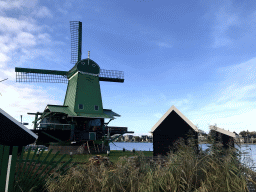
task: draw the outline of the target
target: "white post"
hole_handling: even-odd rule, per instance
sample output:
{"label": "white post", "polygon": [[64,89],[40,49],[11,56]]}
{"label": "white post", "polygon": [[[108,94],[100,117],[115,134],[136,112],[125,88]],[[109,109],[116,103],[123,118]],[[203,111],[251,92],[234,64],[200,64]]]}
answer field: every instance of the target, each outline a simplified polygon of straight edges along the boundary
{"label": "white post", "polygon": [[10,173],[11,163],[12,155],[9,155],[9,159],[7,171],[6,182],[5,188],[5,192],[8,192],[9,178]]}

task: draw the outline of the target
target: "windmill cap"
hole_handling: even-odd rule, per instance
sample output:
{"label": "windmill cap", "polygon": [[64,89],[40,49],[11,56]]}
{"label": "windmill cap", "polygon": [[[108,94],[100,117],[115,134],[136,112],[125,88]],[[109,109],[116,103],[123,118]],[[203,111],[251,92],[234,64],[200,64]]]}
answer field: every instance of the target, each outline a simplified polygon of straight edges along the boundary
{"label": "windmill cap", "polygon": [[94,61],[90,59],[84,59],[76,63],[74,67],[68,72],[68,78],[70,77],[77,72],[87,73],[97,75],[99,75],[100,71],[100,68],[98,64]]}

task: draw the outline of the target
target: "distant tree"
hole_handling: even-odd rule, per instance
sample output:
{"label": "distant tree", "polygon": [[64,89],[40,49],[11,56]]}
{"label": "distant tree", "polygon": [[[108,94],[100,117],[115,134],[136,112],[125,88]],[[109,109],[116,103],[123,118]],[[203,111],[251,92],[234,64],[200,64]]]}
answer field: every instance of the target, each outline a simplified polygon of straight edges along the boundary
{"label": "distant tree", "polygon": [[242,131],[238,134],[241,135],[244,137],[246,137],[248,134],[249,137],[254,136],[252,137],[256,137],[256,132],[255,131],[251,132],[250,133],[247,129],[247,131]]}
{"label": "distant tree", "polygon": [[118,137],[117,141],[120,142],[122,141],[122,136]]}
{"label": "distant tree", "polygon": [[[215,137],[217,140],[216,135],[217,137],[217,132],[211,129],[210,130],[208,134],[208,138],[207,139],[209,143],[211,143],[215,141]],[[218,136],[218,139],[221,143],[222,139],[220,133]],[[217,127],[217,124],[214,124],[213,127]]]}
{"label": "distant tree", "polygon": [[197,130],[199,130],[199,134],[200,132],[203,136],[207,136],[207,133],[200,129]]}
{"label": "distant tree", "polygon": [[134,138],[135,142],[140,142],[141,140],[142,139],[138,136],[135,136]]}
{"label": "distant tree", "polygon": [[254,131],[249,133],[251,134],[251,137],[252,135],[255,139],[256,135],[256,132]]}
{"label": "distant tree", "polygon": [[247,132],[248,131],[242,131],[238,134],[241,135],[244,137],[246,136]]}
{"label": "distant tree", "polygon": [[216,132],[212,130],[210,130],[208,134],[207,141],[210,142],[214,139]]}

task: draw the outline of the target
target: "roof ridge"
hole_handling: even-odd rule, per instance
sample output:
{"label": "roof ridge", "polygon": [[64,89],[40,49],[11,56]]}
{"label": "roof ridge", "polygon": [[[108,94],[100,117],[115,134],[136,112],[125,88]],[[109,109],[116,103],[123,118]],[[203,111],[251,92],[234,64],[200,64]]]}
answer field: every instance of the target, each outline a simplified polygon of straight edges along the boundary
{"label": "roof ridge", "polygon": [[174,111],[189,125],[197,132],[198,132],[198,128],[184,115],[173,105],[172,105],[170,109],[164,114],[152,128],[151,131],[151,133],[155,131],[155,130],[166,118],[172,111]]}

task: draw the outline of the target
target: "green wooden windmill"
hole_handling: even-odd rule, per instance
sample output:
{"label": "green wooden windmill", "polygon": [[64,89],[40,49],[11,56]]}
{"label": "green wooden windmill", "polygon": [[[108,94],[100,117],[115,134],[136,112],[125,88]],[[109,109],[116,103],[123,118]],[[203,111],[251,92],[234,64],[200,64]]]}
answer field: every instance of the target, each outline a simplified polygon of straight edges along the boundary
{"label": "green wooden windmill", "polygon": [[[47,146],[54,141],[59,145],[67,145],[76,142],[77,146],[86,141],[96,141],[92,144],[102,143],[107,133],[109,133],[108,136],[116,134],[133,133],[127,131],[127,127],[111,127],[107,126],[110,121],[114,119],[114,116],[121,116],[109,109],[103,109],[100,85],[99,81],[117,82],[124,83],[124,73],[121,71],[100,69],[99,65],[94,61],[90,59],[90,52],[88,52],[88,59],[81,59],[82,51],[82,22],[78,21],[70,21],[71,33],[71,63],[74,65],[72,69],[68,71],[64,71],[24,68],[15,67],[16,77],[16,82],[36,82],[59,83],[68,83],[65,97],[63,105],[52,105],[48,104],[43,112],[31,113],[27,113],[30,115],[35,115],[34,128],[34,132],[38,133],[38,137],[37,144],[42,144]],[[111,120],[107,123],[103,123],[105,118]]]}

